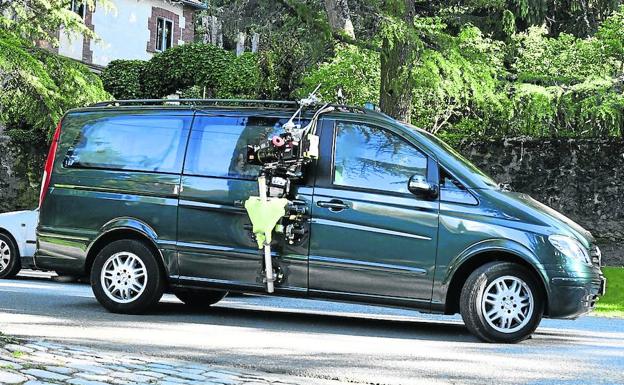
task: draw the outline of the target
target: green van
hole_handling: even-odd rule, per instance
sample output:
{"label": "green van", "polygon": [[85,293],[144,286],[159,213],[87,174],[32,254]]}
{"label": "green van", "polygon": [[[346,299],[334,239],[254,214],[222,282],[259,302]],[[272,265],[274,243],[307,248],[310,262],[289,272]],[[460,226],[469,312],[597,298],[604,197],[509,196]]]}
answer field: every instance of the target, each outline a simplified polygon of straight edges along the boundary
{"label": "green van", "polygon": [[[305,207],[305,236],[294,243],[275,237],[272,245],[276,295],[324,299],[401,307],[445,314],[461,313],[468,329],[482,340],[493,342],[518,342],[530,336],[543,317],[575,318],[590,311],[605,289],[600,252],[591,234],[564,216],[524,194],[507,191],[433,135],[370,109],[337,106],[319,119],[320,153],[293,191],[297,201]],[[142,313],[158,302],[164,291],[171,291],[188,306],[207,307],[222,299],[228,292],[264,293],[263,259],[257,247],[243,203],[250,195],[258,195],[258,167],[245,162],[246,146],[279,134],[298,105],[289,102],[185,100],[175,101],[112,101],[68,112],[56,130],[46,165],[41,194],[36,267],[62,273],[89,276],[96,299],[108,310],[121,313]]]}

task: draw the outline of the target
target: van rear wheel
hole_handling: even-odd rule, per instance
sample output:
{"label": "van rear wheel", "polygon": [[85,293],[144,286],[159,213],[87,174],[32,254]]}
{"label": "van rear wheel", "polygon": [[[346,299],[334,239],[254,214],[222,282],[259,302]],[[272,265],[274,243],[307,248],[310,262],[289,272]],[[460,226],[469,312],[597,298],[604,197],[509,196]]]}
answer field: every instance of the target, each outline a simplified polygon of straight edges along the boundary
{"label": "van rear wheel", "polygon": [[21,269],[21,262],[17,247],[11,238],[5,234],[0,233],[0,279],[5,278],[12,278],[18,274]]}
{"label": "van rear wheel", "polygon": [[541,320],[544,308],[544,297],[540,284],[533,275],[524,267],[515,263],[501,262],[493,262],[484,265],[474,271],[467,279],[462,289],[460,301],[460,311],[463,319],[470,332],[486,342],[513,343],[519,342],[529,337],[535,331]]}
{"label": "van rear wheel", "polygon": [[189,307],[198,310],[204,310],[215,304],[224,298],[228,293],[224,291],[200,290],[187,290],[181,289],[174,291],[174,295]]}
{"label": "van rear wheel", "polygon": [[142,242],[135,240],[119,240],[111,243],[102,249],[95,259],[93,265],[90,278],[92,289],[96,298],[105,308],[114,313],[137,314],[143,313],[158,303],[163,294],[165,283],[164,275],[153,252]]}

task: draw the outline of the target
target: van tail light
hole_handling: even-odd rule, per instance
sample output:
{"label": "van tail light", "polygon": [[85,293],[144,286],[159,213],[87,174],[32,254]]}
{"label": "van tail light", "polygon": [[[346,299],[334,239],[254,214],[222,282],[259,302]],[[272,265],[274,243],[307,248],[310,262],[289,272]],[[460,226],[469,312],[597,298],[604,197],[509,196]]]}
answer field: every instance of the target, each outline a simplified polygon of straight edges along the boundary
{"label": "van tail light", "polygon": [[51,178],[52,170],[54,165],[56,152],[57,150],[61,132],[62,121],[59,122],[55,131],[53,137],[48,154],[45,165],[42,181],[39,203],[39,207],[42,206],[48,190]]}

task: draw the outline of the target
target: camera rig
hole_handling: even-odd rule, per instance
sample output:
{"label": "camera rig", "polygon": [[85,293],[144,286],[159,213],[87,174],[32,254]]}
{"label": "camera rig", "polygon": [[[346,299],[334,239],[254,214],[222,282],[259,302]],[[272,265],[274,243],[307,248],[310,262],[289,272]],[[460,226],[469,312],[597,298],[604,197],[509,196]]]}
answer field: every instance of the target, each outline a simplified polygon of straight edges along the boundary
{"label": "camera rig", "polygon": [[246,163],[261,166],[258,178],[259,196],[251,196],[244,204],[253,225],[253,230],[259,249],[264,249],[264,279],[269,293],[274,292],[274,283],[280,273],[274,270],[270,245],[273,231],[282,234],[285,242],[295,244],[301,241],[306,233],[305,221],[307,210],[305,203],[297,200],[291,194],[292,184],[305,178],[305,166],[318,157],[319,151],[319,138],[316,132],[319,118],[323,114],[333,111],[334,107],[325,104],[317,109],[309,123],[304,127],[294,121],[301,122],[301,118],[305,110],[316,107],[320,102],[316,94],[320,85],[306,98],[298,101],[299,108],[283,126],[284,132],[259,143],[247,145]]}

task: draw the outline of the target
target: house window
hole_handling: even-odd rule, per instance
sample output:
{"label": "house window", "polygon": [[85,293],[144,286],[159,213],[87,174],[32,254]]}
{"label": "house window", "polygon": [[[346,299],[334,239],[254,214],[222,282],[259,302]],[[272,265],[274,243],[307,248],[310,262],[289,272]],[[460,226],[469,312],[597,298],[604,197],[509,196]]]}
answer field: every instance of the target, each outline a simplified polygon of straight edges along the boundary
{"label": "house window", "polygon": [[157,18],[156,51],[163,51],[171,47],[173,42],[173,22],[169,20],[162,18]]}
{"label": "house window", "polygon": [[85,4],[84,0],[71,0],[69,7],[70,10],[76,13],[79,17],[84,18],[85,16]]}

